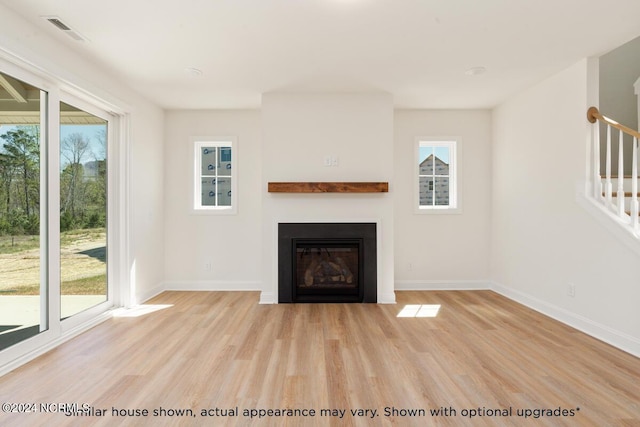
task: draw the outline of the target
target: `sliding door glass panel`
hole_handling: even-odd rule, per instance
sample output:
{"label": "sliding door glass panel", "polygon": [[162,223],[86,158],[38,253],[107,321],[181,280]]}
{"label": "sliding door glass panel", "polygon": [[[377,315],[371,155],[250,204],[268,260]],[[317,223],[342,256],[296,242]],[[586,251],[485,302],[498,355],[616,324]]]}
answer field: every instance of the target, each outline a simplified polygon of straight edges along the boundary
{"label": "sliding door glass panel", "polygon": [[108,122],[104,119],[65,103],[60,103],[60,233],[61,319],[67,318],[106,301],[108,297],[107,274],[107,142]]}
{"label": "sliding door glass panel", "polygon": [[41,176],[45,169],[45,129],[43,125],[43,111],[46,107],[47,93],[9,75],[0,72],[0,351],[46,330],[48,314],[47,305],[46,197],[44,181]]}

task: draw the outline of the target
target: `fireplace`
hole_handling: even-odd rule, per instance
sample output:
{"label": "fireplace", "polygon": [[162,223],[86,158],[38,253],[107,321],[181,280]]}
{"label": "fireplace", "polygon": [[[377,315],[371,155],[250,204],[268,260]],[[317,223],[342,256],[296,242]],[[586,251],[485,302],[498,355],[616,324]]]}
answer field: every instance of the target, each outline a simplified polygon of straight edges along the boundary
{"label": "fireplace", "polygon": [[303,302],[377,302],[376,229],[376,223],[279,223],[278,228],[278,301],[282,303]]}

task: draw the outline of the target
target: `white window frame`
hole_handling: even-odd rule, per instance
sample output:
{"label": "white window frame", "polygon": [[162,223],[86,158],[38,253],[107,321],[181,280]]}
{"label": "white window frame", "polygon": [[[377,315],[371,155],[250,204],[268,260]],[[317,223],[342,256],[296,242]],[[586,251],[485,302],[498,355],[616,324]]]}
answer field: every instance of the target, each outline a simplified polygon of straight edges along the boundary
{"label": "white window frame", "polygon": [[[193,173],[192,214],[223,214],[237,214],[238,208],[237,188],[238,182],[238,147],[237,138],[228,136],[224,137],[192,137]],[[231,150],[231,206],[214,206],[202,205],[201,191],[202,189],[202,176],[201,172],[202,150],[203,147],[229,147]]]}
{"label": "white window frame", "polygon": [[[413,200],[414,208],[414,212],[418,214],[462,214],[461,193],[461,177],[460,170],[462,145],[460,137],[442,136],[444,137],[418,137],[415,139],[414,150],[413,173],[414,179],[414,195]],[[425,146],[434,147],[445,147],[449,148],[450,155],[449,166],[449,205],[438,205],[426,206],[420,205],[420,173],[419,169],[420,157],[420,148]]]}

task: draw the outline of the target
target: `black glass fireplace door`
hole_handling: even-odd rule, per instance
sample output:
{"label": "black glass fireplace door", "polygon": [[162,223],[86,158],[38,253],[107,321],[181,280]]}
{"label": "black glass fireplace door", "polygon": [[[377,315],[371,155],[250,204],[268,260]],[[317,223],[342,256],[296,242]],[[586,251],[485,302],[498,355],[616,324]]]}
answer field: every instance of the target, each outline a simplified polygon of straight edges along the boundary
{"label": "black glass fireplace door", "polygon": [[363,248],[362,239],[292,239],[292,257],[293,299],[298,302],[323,300],[362,301],[363,292],[362,281],[362,272]]}

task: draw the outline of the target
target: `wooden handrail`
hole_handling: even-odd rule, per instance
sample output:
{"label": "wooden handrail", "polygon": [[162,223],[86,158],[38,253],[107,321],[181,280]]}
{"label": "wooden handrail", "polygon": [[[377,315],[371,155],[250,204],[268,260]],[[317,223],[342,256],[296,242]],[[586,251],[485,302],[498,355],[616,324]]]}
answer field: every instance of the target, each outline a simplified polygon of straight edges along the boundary
{"label": "wooden handrail", "polygon": [[594,105],[588,109],[587,114],[587,118],[590,123],[594,123],[599,120],[619,130],[640,140],[640,132],[639,132],[621,124],[601,114],[598,109]]}

